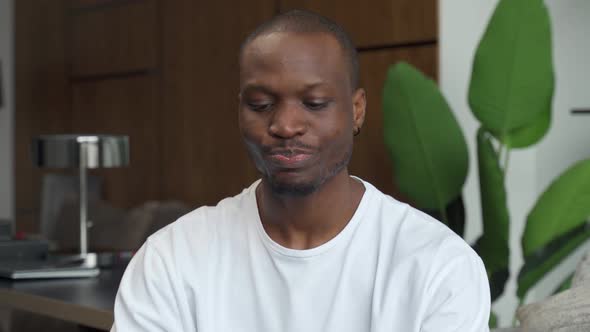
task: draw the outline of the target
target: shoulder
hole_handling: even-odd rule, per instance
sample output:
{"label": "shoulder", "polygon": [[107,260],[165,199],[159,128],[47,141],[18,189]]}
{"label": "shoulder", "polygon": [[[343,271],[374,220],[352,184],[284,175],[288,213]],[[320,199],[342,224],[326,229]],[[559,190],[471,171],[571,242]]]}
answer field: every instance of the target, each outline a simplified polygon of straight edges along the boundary
{"label": "shoulder", "polygon": [[212,242],[222,241],[226,238],[243,231],[250,218],[246,216],[256,214],[255,189],[258,181],[237,195],[223,199],[214,206],[202,206],[181,217],[177,220],[151,235],[146,242],[147,246],[165,256],[172,255],[176,256],[184,252],[202,252],[208,248]]}
{"label": "shoulder", "polygon": [[489,285],[484,264],[475,251],[459,236],[442,223],[421,211],[380,192],[373,188],[372,207],[375,212],[370,213],[377,221],[379,240],[383,263],[391,273],[388,277],[396,281],[402,280],[409,288],[415,299],[420,299],[416,310],[420,316],[429,317],[425,323],[424,331],[437,331],[440,326],[456,326],[452,331],[483,331],[487,325],[490,303]]}
{"label": "shoulder", "polygon": [[432,267],[436,266],[439,262],[443,262],[462,257],[471,261],[475,264],[480,264],[481,260],[472,248],[459,236],[440,221],[421,211],[388,195],[384,194],[370,184],[365,182],[368,191],[372,192],[371,201],[370,215],[377,220],[377,224],[382,241],[391,243],[390,252],[396,261],[409,260],[419,261]]}

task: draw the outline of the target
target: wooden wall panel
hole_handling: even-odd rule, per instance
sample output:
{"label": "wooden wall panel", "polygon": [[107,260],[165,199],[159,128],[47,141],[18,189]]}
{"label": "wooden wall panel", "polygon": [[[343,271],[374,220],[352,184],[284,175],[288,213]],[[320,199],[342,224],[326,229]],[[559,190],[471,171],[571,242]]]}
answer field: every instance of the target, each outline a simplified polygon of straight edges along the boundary
{"label": "wooden wall panel", "polygon": [[436,79],[437,71],[437,50],[436,46],[406,48],[360,53],[360,66],[361,70],[360,77],[361,86],[365,87],[367,94],[367,111],[364,125],[360,135],[356,137],[353,156],[350,167],[350,172],[370,182],[385,193],[399,197],[393,182],[393,168],[383,140],[382,109],[382,91],[388,67],[396,62],[403,61],[410,63],[420,69],[429,77]]}
{"label": "wooden wall panel", "polygon": [[130,166],[125,168],[105,169],[92,172],[105,176],[105,199],[112,204],[120,207],[129,208],[139,205],[148,200],[159,199],[160,183],[159,165],[160,161],[160,136],[159,132],[157,82],[155,78],[148,75],[144,75],[130,78],[101,80],[94,82],[77,83],[72,88],[72,107],[73,111],[72,126],[76,131],[86,133],[104,133],[126,135],[130,136]]}
{"label": "wooden wall panel", "polygon": [[82,11],[72,11],[71,39],[72,75],[76,77],[92,75],[100,75],[147,70],[155,68],[157,64],[158,45],[157,4],[155,0],[149,0],[138,2],[130,2],[119,5]]}
{"label": "wooden wall panel", "polygon": [[370,1],[354,0],[279,0],[281,11],[297,8],[310,10],[323,15],[342,25],[352,37],[358,47],[370,47],[422,41],[431,41],[437,39],[437,0],[418,1],[410,0],[374,0]]}
{"label": "wooden wall panel", "polygon": [[213,204],[225,197],[236,194],[256,178],[256,173],[247,156],[238,131],[238,49],[244,37],[259,23],[274,15],[273,0],[237,1],[202,1],[180,0],[163,2],[163,77],[162,88],[164,101],[162,114],[163,132],[163,197],[181,199],[192,205]]}
{"label": "wooden wall panel", "polygon": [[38,231],[41,176],[47,171],[38,169],[32,164],[30,149],[32,138],[41,134],[61,133],[69,130],[70,105],[69,98],[69,82],[67,78],[67,55],[65,50],[66,6],[65,1],[57,0],[35,0],[33,1],[15,1],[15,97],[16,101],[15,122],[15,184],[16,226],[18,231],[34,232]]}
{"label": "wooden wall panel", "polygon": [[70,4],[71,8],[78,9],[86,9],[91,7],[111,5],[118,5],[122,3],[127,3],[135,1],[143,1],[141,0],[70,0]]}

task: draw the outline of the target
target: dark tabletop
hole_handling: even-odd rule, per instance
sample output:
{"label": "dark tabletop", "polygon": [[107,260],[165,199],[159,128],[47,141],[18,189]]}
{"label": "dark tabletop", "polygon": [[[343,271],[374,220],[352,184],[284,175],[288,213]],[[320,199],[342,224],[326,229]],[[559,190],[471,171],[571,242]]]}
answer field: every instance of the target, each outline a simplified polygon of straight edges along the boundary
{"label": "dark tabletop", "polygon": [[119,284],[124,271],[123,266],[111,269],[102,269],[98,277],[91,278],[69,279],[27,280],[14,281],[0,278],[0,305],[50,316],[55,318],[62,319],[88,326],[97,328],[108,329],[112,323],[114,302]]}

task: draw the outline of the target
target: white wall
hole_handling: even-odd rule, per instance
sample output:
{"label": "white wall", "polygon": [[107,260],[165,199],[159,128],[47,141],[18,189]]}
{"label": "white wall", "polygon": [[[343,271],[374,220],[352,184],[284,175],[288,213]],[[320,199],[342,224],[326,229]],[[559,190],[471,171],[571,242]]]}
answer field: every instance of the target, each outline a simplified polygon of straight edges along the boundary
{"label": "white wall", "polygon": [[590,157],[590,115],[574,116],[569,113],[572,108],[590,108],[590,0],[570,0],[566,1],[552,0],[547,2],[553,22],[554,50],[555,67],[557,78],[557,82],[554,101],[553,118],[552,126],[546,138],[540,143],[538,155],[537,176],[538,190],[544,190],[549,181],[565,170],[568,166],[581,159]]}
{"label": "white wall", "polygon": [[[590,0],[546,0],[552,21],[554,50],[554,61],[556,76],[556,89],[554,98],[552,127],[537,149],[536,178],[537,192],[542,193],[553,180],[573,164],[580,160],[590,158],[590,115],[573,115],[569,112],[574,108],[581,108],[590,109],[590,40],[587,36],[590,32]],[[531,296],[531,300],[537,300],[546,297],[569,273],[581,258],[583,253],[590,251],[590,243],[587,243],[540,283]]]}
{"label": "white wall", "polygon": [[[495,304],[493,309],[499,316],[501,326],[510,326],[518,303],[516,296],[516,276],[523,262],[520,246],[520,241],[526,217],[539,195],[551,180],[575,160],[590,157],[590,116],[572,117],[568,111],[573,107],[590,107],[590,62],[590,48],[587,36],[590,31],[590,0],[547,0],[552,20],[557,82],[552,129],[540,144],[531,148],[512,152],[506,182],[511,220],[510,235],[510,246],[512,254],[510,262],[511,276],[504,295]],[[441,88],[463,129],[469,146],[470,158],[470,172],[463,192],[467,211],[466,239],[472,243],[481,233],[481,215],[475,141],[475,135],[478,124],[469,109],[467,102],[467,92],[474,52],[498,0],[439,0],[439,40],[440,82]],[[531,291],[528,301],[533,301],[545,297],[561,279],[565,273],[560,271],[570,270],[579,258],[579,253],[566,263],[565,267],[550,276]]]}
{"label": "white wall", "polygon": [[14,71],[13,58],[14,49],[13,34],[13,0],[0,0],[0,60],[2,63],[2,68],[3,104],[0,109],[0,219],[12,219],[14,216],[14,187],[13,164],[14,98],[14,82],[13,75]]}

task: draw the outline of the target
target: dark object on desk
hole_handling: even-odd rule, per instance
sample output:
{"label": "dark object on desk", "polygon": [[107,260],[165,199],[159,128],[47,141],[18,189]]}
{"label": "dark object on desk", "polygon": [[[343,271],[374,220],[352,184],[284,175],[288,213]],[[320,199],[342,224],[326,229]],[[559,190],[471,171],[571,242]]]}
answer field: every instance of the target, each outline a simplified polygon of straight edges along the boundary
{"label": "dark object on desk", "polygon": [[97,261],[85,266],[86,260],[81,259],[79,255],[61,256],[51,256],[47,259],[43,260],[4,260],[0,261],[0,277],[17,280],[26,279],[43,279],[66,278],[81,278],[94,277],[98,276],[100,272],[99,268],[116,269],[124,269],[131,259],[134,253],[125,251],[127,252],[111,252],[99,253],[96,255]]}
{"label": "dark object on desk", "polygon": [[0,242],[0,265],[2,265],[2,261],[38,261],[46,259],[48,254],[48,244],[46,241],[38,240],[5,240]]}
{"label": "dark object on desk", "polygon": [[43,260],[35,259],[26,260],[20,259],[4,260],[0,262],[0,277],[17,280],[26,279],[39,279],[62,278],[78,278],[95,277],[99,275],[100,271],[96,266],[96,261],[88,263],[87,259],[83,259],[78,255],[73,256],[51,256]]}
{"label": "dark object on desk", "polygon": [[59,264],[54,264],[43,262],[21,262],[0,263],[0,277],[16,280],[35,279],[71,278],[82,278],[95,277],[99,275],[100,271],[97,267],[87,267],[82,265],[76,266],[63,266]]}

